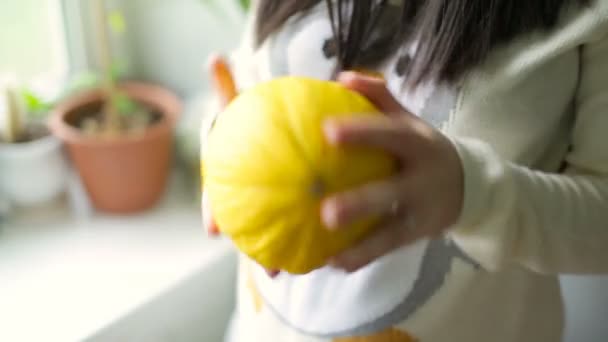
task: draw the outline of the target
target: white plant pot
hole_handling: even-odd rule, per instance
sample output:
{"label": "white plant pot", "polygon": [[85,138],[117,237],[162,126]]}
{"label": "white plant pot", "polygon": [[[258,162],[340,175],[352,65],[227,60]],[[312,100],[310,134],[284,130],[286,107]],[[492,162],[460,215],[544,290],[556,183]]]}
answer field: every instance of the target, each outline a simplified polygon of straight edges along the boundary
{"label": "white plant pot", "polygon": [[61,141],[52,136],[48,136],[31,142],[18,144],[0,144],[0,195],[16,206],[34,206],[43,204],[57,198],[66,188],[68,173],[67,162],[63,153]]}

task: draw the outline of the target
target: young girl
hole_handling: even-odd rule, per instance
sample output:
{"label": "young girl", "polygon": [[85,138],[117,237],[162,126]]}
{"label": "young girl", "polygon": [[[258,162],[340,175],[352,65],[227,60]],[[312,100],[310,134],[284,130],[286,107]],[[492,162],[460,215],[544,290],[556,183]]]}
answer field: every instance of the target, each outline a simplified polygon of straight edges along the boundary
{"label": "young girl", "polygon": [[[368,239],[330,260],[325,268],[300,276],[265,271],[242,256],[239,269],[238,304],[228,341],[293,342],[307,341],[552,342],[562,339],[563,313],[558,273],[595,274],[608,273],[608,53],[608,0],[334,0],[261,0],[254,3],[254,13],[241,48],[232,57],[230,64],[240,90],[281,75],[295,75],[338,80],[345,86],[363,94],[388,115],[383,117],[330,121],[323,128],[329,142],[338,145],[369,145],[387,150],[402,162],[403,170],[395,177],[332,196],[323,202],[320,215],[329,230],[370,214],[380,214],[386,218]],[[216,58],[211,68],[217,73],[224,65]],[[210,215],[205,216],[210,230],[217,230]],[[385,79],[362,75],[379,72]]]}

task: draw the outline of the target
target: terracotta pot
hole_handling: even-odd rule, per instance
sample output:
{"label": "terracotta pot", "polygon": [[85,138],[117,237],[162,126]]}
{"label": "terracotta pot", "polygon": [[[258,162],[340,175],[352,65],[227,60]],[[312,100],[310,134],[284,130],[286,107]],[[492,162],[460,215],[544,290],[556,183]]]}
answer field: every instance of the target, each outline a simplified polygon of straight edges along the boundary
{"label": "terracotta pot", "polygon": [[120,86],[134,100],[147,105],[161,113],[161,119],[149,127],[142,135],[132,136],[124,136],[108,139],[86,136],[73,124],[85,113],[100,109],[104,98],[103,92],[98,89],[84,92],[73,96],[66,101],[57,106],[51,118],[50,126],[53,133],[65,142],[70,156],[83,181],[85,187],[94,206],[99,210],[114,213],[132,213],[147,209],[155,205],[164,192],[172,162],[174,128],[181,109],[180,101],[170,92],[163,88],[145,83],[129,82]]}

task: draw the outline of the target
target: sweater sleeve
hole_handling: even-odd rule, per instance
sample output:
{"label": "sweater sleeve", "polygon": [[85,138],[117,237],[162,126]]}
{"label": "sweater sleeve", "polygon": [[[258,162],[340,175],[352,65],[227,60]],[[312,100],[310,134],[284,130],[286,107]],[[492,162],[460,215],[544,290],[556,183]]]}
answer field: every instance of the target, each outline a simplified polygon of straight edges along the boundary
{"label": "sweater sleeve", "polygon": [[576,100],[576,118],[570,139],[571,148],[565,160],[568,166],[564,173],[552,174],[536,171],[502,160],[488,144],[475,139],[453,138],[462,161],[465,175],[465,197],[462,215],[459,222],[450,233],[457,244],[468,254],[489,270],[497,270],[506,265],[515,263],[537,272],[549,274],[562,273],[587,274],[608,274],[608,37],[605,38],[581,47],[581,77]]}

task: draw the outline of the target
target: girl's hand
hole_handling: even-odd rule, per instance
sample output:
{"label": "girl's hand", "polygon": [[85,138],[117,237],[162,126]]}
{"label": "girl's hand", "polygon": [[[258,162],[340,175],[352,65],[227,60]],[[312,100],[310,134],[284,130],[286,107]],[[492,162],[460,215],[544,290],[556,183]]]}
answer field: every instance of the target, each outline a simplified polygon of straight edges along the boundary
{"label": "girl's hand", "polygon": [[[333,120],[326,123],[325,130],[328,141],[336,145],[349,144],[367,145],[384,149],[398,158],[402,167],[395,177],[327,198],[322,205],[322,219],[330,229],[337,229],[352,221],[370,214],[383,214],[386,219],[374,234],[360,244],[344,252],[330,261],[332,265],[350,271],[354,271],[397,248],[412,243],[421,238],[438,236],[455,222],[460,214],[463,198],[463,172],[459,157],[449,139],[415,116],[406,111],[394,98],[381,80],[349,72],[341,74],[339,81],[345,86],[364,95],[387,115],[383,117],[373,117]],[[237,94],[229,68],[222,58],[212,57],[209,64],[210,72],[221,101],[225,105]],[[219,230],[213,219],[208,201],[203,194],[203,209],[206,227],[211,235],[219,235]],[[280,272],[267,269],[268,274],[273,277]]]}
{"label": "girl's hand", "polygon": [[350,272],[355,271],[397,248],[411,244],[420,239],[439,236],[458,220],[463,202],[463,172],[460,159],[454,146],[447,137],[402,107],[391,94],[382,80],[350,72],[340,74],[339,80],[343,85],[365,96],[387,115],[383,116],[333,120],[328,121],[324,128],[328,142],[338,145],[364,145],[383,149],[398,158],[401,169],[394,177],[332,196],[324,200],[321,210],[322,219],[329,229],[339,229],[351,222],[369,215],[382,215],[385,219],[373,234],[361,243],[330,260],[330,264]]}

